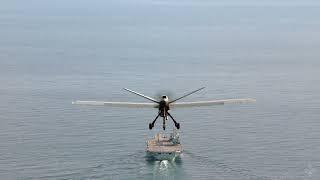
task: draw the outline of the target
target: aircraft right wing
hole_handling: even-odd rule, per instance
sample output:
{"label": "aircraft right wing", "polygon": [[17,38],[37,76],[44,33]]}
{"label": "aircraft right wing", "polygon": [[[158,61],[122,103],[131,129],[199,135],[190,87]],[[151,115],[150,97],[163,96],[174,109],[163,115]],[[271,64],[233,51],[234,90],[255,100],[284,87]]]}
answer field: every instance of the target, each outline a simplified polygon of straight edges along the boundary
{"label": "aircraft right wing", "polygon": [[83,105],[88,105],[105,106],[121,107],[136,108],[158,108],[159,104],[155,103],[143,103],[125,102],[114,102],[96,101],[81,101],[77,100],[77,101],[72,102],[72,104]]}
{"label": "aircraft right wing", "polygon": [[175,108],[184,107],[191,107],[208,106],[218,105],[233,104],[238,104],[249,103],[256,102],[256,100],[254,99],[227,99],[223,100],[218,100],[206,101],[188,102],[179,102],[170,104],[170,106]]}

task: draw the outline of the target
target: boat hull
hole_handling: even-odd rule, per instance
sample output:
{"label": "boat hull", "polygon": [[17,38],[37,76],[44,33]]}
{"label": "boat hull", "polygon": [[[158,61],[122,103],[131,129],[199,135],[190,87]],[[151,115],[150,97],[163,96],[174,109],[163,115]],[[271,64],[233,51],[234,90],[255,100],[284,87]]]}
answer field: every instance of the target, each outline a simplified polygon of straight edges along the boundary
{"label": "boat hull", "polygon": [[180,156],[181,152],[151,152],[147,151],[146,154],[147,152],[147,156],[149,159],[160,160],[173,160],[178,157]]}

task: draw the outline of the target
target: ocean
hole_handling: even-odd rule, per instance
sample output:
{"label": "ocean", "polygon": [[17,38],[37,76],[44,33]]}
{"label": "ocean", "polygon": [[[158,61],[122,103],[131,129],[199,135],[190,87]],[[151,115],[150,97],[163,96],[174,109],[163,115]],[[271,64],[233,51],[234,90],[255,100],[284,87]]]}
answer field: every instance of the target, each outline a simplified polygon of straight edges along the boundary
{"label": "ocean", "polygon": [[[120,0],[42,1],[38,0],[22,1],[15,0],[1,2],[0,11],[0,179],[197,179],[234,179],[281,180],[320,179],[320,20],[320,4],[316,1],[242,1],[144,0]],[[150,161],[145,158],[146,140],[162,129],[161,122],[157,122],[154,129],[150,131],[147,126],[157,115],[157,109],[136,109],[99,106],[80,106],[70,103],[75,100],[88,100],[148,102],[122,89],[129,88],[155,98],[160,94],[166,94],[172,99],[203,86],[207,88],[180,101],[198,101],[233,98],[254,98],[258,102],[249,104],[173,109],[171,113],[181,125],[180,135],[184,153],[175,161]],[[172,130],[172,122],[168,122],[168,131]]]}

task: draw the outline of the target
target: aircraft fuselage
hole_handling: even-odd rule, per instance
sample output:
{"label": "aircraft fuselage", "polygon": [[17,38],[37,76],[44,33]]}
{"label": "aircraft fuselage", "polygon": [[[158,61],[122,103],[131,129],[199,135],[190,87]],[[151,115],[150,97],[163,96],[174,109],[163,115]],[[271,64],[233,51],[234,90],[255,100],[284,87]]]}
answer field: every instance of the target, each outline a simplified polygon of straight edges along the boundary
{"label": "aircraft fuselage", "polygon": [[163,94],[162,99],[159,103],[159,108],[158,106],[160,116],[162,117],[166,117],[164,118],[167,119],[167,114],[168,110],[170,110],[169,104],[169,100],[167,96],[165,94],[164,96]]}

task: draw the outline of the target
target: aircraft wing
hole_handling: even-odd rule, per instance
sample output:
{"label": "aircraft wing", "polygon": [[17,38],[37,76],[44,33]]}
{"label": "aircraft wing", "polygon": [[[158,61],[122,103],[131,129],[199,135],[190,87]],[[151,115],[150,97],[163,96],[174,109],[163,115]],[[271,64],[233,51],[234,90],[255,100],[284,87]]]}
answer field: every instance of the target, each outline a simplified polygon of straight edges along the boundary
{"label": "aircraft wing", "polygon": [[88,105],[105,106],[121,107],[136,108],[157,108],[158,106],[158,104],[156,103],[143,103],[125,102],[114,102],[96,101],[75,101],[71,103],[73,104],[82,105]]}
{"label": "aircraft wing", "polygon": [[227,99],[223,100],[216,100],[206,101],[188,102],[179,102],[170,104],[170,106],[174,108],[185,107],[191,107],[208,106],[218,105],[233,104],[238,104],[249,103],[256,102],[256,100],[254,99]]}

